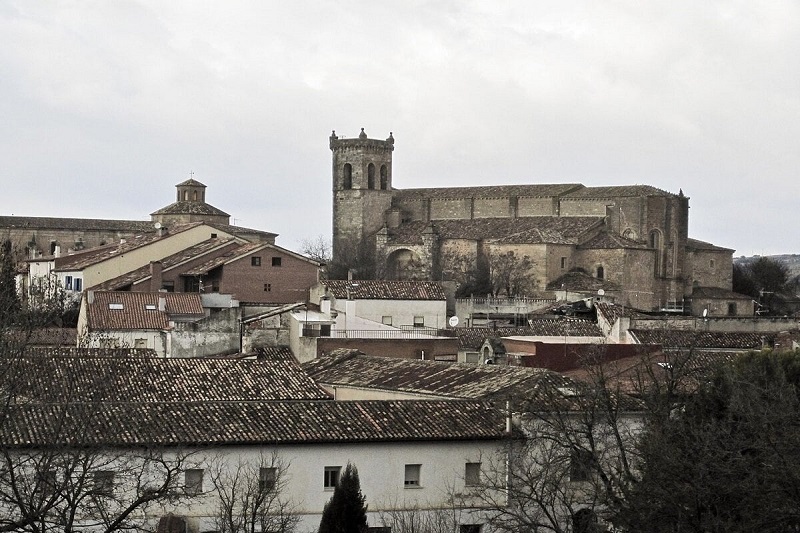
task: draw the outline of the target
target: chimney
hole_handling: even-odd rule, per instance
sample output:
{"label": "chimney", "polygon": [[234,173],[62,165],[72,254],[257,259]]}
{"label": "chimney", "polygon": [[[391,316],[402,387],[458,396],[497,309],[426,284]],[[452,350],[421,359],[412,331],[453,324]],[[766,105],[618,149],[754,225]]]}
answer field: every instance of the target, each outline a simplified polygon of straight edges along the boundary
{"label": "chimney", "polygon": [[89,304],[93,304],[94,302],[94,295],[95,297],[94,291],[90,290],[88,291],[87,292],[87,303]]}
{"label": "chimney", "polygon": [[320,309],[323,314],[330,314],[331,308],[331,301],[329,297],[327,296],[323,296],[320,302]]}
{"label": "chimney", "polygon": [[161,313],[166,311],[166,297],[164,296],[159,296],[158,299],[158,309]]}
{"label": "chimney", "polygon": [[59,245],[55,245],[54,250],[54,257],[57,258],[61,257],[61,246]]}
{"label": "chimney", "polygon": [[162,286],[162,275],[163,267],[161,261],[150,261],[150,273],[151,277],[150,290],[153,292],[157,292],[161,290]]}

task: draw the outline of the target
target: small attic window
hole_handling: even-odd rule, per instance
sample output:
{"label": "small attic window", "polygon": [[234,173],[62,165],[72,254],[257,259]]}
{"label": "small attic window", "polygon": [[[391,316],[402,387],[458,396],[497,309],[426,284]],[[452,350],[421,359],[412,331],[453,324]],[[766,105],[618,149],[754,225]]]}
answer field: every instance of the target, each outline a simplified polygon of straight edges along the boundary
{"label": "small attic window", "polygon": [[157,309],[156,305],[152,304],[146,304],[145,307],[146,310],[155,310]]}
{"label": "small attic window", "polygon": [[124,309],[124,305],[121,303],[109,303],[108,306],[110,310],[122,310]]}

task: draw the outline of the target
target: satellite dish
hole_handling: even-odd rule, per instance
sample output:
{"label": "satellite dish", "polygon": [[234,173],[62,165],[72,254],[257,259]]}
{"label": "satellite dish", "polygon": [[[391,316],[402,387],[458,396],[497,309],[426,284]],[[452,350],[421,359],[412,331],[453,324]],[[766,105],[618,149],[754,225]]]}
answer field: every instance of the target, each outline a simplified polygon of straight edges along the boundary
{"label": "satellite dish", "polygon": [[602,288],[597,291],[598,296],[603,297],[605,293],[604,288],[603,290]]}
{"label": "satellite dish", "polygon": [[458,317],[457,316],[453,316],[449,319],[448,323],[450,327],[454,328],[458,325],[459,321]]}
{"label": "satellite dish", "polygon": [[154,225],[154,228],[157,230],[162,228],[162,224],[160,222],[156,222]]}

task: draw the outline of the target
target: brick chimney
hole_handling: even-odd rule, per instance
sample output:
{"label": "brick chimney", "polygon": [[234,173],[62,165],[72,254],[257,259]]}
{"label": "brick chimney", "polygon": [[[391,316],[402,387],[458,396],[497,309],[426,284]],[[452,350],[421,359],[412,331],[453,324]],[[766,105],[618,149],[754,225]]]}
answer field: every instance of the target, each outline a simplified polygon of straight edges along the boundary
{"label": "brick chimney", "polygon": [[153,292],[157,292],[161,290],[163,282],[162,276],[163,267],[161,261],[150,261],[150,271],[151,279],[150,290]]}

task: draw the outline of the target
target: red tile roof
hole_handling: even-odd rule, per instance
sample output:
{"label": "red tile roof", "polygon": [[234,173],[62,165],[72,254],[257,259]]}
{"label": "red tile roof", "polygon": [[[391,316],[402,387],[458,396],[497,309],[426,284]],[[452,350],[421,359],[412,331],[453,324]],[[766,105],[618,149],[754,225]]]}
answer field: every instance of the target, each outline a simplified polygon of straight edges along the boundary
{"label": "red tile roof", "polygon": [[28,351],[26,356],[18,358],[6,371],[13,372],[13,382],[27,402],[44,404],[68,401],[75,403],[91,402],[145,404],[168,402],[222,402],[296,400],[329,400],[330,396],[310,379],[287,349],[282,349],[279,356],[263,359],[203,358],[155,358],[153,350],[144,350],[150,356],[131,356],[128,350],[112,350],[73,348]]}
{"label": "red tile roof", "polygon": [[[205,317],[199,293],[139,292],[109,291],[94,291],[87,294],[87,322],[90,330],[152,329],[161,330],[169,328],[169,320],[177,315],[197,320]],[[159,309],[160,300],[164,301],[164,310]]]}
{"label": "red tile roof", "polygon": [[505,424],[504,414],[482,402],[468,401],[345,401],[284,401],[211,402],[131,404],[90,403],[63,405],[54,404],[17,406],[7,410],[0,432],[0,440],[9,446],[80,445],[138,446],[143,445],[193,445],[200,446],[234,444],[295,444],[469,440],[495,440],[504,436]]}
{"label": "red tile roof", "polygon": [[532,197],[537,198],[559,196],[583,188],[580,184],[524,184],[520,185],[508,185],[460,187],[422,188],[395,190],[393,195],[400,200],[412,200],[432,198],[443,199],[478,198]]}
{"label": "red tile roof", "polygon": [[446,300],[446,296],[442,287],[438,282],[422,281],[387,281],[365,280],[352,281],[340,280],[327,280],[322,282],[329,292],[337,299],[346,299],[349,294],[350,299],[401,300]]}

